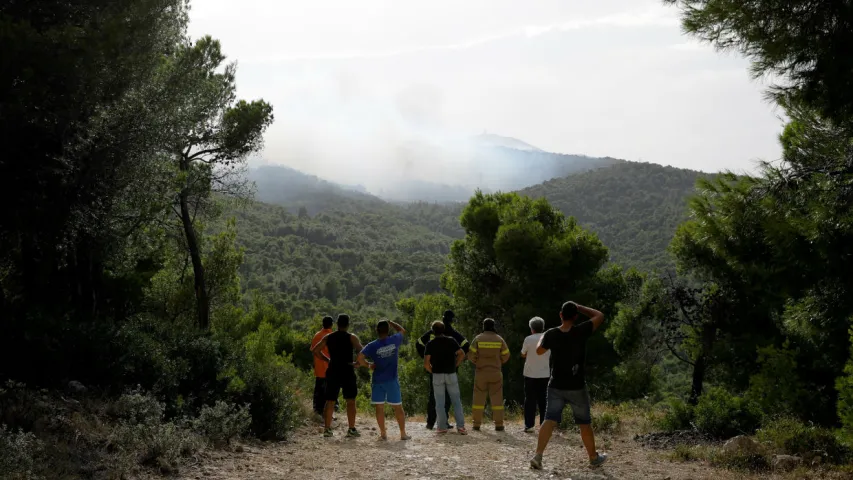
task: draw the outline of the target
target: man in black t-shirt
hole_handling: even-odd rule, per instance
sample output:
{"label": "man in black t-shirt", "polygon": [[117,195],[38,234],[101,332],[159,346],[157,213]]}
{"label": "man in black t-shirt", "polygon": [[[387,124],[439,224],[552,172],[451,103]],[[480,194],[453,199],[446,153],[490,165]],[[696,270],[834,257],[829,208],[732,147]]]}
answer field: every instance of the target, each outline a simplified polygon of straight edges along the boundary
{"label": "man in black t-shirt", "polygon": [[[315,356],[328,363],[328,368],[326,374],[324,429],[324,437],[332,437],[333,433],[331,426],[333,418],[333,412],[335,404],[341,391],[346,402],[348,423],[347,437],[359,437],[360,433],[355,429],[357,385],[355,370],[354,354],[361,351],[363,347],[357,336],[348,332],[350,317],[345,314],[339,314],[337,320],[338,331],[325,335],[312,350]],[[327,347],[329,352],[328,357],[322,351]]]}
{"label": "man in black t-shirt", "polygon": [[[548,386],[545,420],[540,429],[536,454],[530,462],[531,468],[542,469],[542,456],[556,425],[561,422],[563,409],[567,403],[571,408],[575,423],[579,426],[583,443],[588,453],[591,466],[599,466],[606,461],[607,455],[596,452],[594,435],[591,426],[590,402],[585,382],[585,363],[586,341],[604,321],[604,315],[599,311],[570,302],[565,302],[562,307],[560,314],[562,322],[561,326],[547,331],[540,340],[535,353],[541,355],[550,350],[551,374]],[[589,317],[588,321],[576,324],[579,313]]]}
{"label": "man in black t-shirt", "polygon": [[447,432],[449,428],[445,405],[445,393],[449,394],[457,424],[457,432],[463,435],[467,434],[464,424],[464,417],[456,369],[466,358],[463,350],[454,338],[445,335],[445,326],[443,322],[437,321],[431,325],[435,338],[426,345],[424,356],[424,368],[431,373],[438,420],[437,433],[442,434]]}

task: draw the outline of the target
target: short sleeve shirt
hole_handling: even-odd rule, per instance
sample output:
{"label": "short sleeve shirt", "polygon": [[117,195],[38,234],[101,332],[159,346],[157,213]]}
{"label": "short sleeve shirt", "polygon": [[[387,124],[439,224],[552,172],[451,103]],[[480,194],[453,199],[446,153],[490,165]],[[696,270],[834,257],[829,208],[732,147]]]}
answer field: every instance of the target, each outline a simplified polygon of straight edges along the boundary
{"label": "short sleeve shirt", "polygon": [[550,378],[550,365],[549,363],[551,352],[547,351],[542,355],[538,355],[536,351],[539,341],[543,337],[544,333],[536,333],[525,338],[523,344],[521,354],[526,355],[523,373],[523,377],[534,378]]}
{"label": "short sleeve shirt", "polygon": [[430,363],[432,367],[432,373],[441,374],[451,374],[456,373],[456,360],[457,352],[462,349],[454,338],[446,336],[440,336],[432,340],[426,345],[425,354],[430,356]]}
{"label": "short sleeve shirt", "polygon": [[551,371],[549,387],[560,390],[579,390],[585,388],[585,356],[586,342],[593,331],[593,325],[590,320],[571,327],[568,332],[564,332],[558,328],[549,329],[544,335],[543,346],[551,352]]}
{"label": "short sleeve shirt", "polygon": [[399,350],[403,340],[403,334],[397,333],[382,339],[378,339],[371,342],[366,345],[360,353],[373,360],[375,367],[372,377],[372,383],[376,384],[391,381],[398,378],[398,364]]}

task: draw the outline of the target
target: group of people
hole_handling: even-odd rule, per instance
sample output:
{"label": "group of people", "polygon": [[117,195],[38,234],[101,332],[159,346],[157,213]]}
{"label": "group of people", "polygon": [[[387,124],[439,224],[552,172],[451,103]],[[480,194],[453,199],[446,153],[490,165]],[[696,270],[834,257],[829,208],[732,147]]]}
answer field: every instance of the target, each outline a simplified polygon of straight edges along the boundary
{"label": "group of people", "polygon": [[[543,454],[555,428],[561,421],[564,407],[570,407],[592,466],[599,466],[607,460],[607,454],[597,452],[591,422],[590,401],[585,382],[585,360],[586,340],[604,323],[602,312],[569,301],[563,304],[560,312],[561,326],[544,331],[545,321],[536,316],[528,322],[532,334],[523,341],[521,356],[525,360],[524,371],[525,398],[524,405],[524,432],[533,433],[538,409],[540,426],[535,456],[529,461],[532,468],[541,469]],[[406,330],[395,322],[383,319],[376,324],[377,339],[363,346],[357,336],[348,332],[350,318],[345,313],[337,317],[337,331],[332,331],[333,318],[323,318],[323,328],[312,339],[311,349],[315,357],[314,411],[323,416],[325,438],[333,436],[332,424],[339,394],[343,394],[346,405],[349,438],[361,436],[355,426],[357,386],[355,367],[372,369],[371,402],[375,407],[381,440],[387,440],[385,421],[385,404],[393,408],[402,440],[410,439],[406,432],[406,421],[398,375],[399,352]],[[426,427],[442,435],[455,427],[448,422],[449,411],[452,406],[458,434],[467,435],[457,374],[458,368],[467,358],[475,367],[472,413],[474,431],[480,430],[486,402],[490,401],[495,431],[504,431],[503,377],[501,366],[510,359],[510,351],[504,339],[496,333],[495,320],[488,318],[482,322],[482,332],[469,343],[453,326],[454,314],[449,310],[417,340],[416,348],[424,360],[424,368],[431,376]],[[582,315],[587,321],[578,322]]]}

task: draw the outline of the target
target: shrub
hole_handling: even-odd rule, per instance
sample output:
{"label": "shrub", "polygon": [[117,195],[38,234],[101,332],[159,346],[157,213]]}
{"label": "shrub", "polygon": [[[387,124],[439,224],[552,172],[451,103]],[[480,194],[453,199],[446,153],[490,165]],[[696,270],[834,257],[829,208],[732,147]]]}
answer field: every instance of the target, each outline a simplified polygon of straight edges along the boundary
{"label": "shrub", "polygon": [[223,374],[229,381],[228,388],[238,403],[248,403],[251,416],[251,431],[261,439],[285,439],[304,411],[296,395],[307,384],[306,373],[298,370],[286,355],[278,355],[275,351],[278,333],[268,322],[263,322],[256,331],[248,335],[234,365]]}
{"label": "shrub", "polygon": [[760,411],[754,403],[744,398],[732,395],[724,389],[718,388],[711,388],[702,396],[694,410],[694,421],[698,430],[718,438],[726,438],[745,433],[750,434],[756,430],[760,420]]}
{"label": "shrub", "polygon": [[6,425],[0,425],[0,478],[7,479],[32,479],[41,478],[36,472],[37,459],[42,450],[42,443],[31,433],[8,431]]}
{"label": "shrub", "polygon": [[693,429],[694,411],[692,406],[679,399],[670,399],[666,412],[662,418],[657,421],[657,426],[665,431],[672,431]]}
{"label": "shrub", "polygon": [[181,459],[186,457],[203,447],[202,439],[192,431],[181,428],[173,423],[155,424],[138,424],[134,425],[122,423],[115,428],[110,437],[109,442],[113,448],[127,456],[133,456],[138,464],[156,467],[165,473],[171,473],[179,466]]}
{"label": "shrub", "polygon": [[251,416],[248,408],[244,406],[238,406],[227,402],[217,401],[213,407],[207,406],[202,407],[199,416],[190,422],[195,431],[204,436],[216,446],[228,445],[231,440],[244,434],[249,428],[251,424]]}
{"label": "shrub", "polygon": [[131,425],[153,425],[158,424],[162,421],[165,409],[164,405],[151,395],[143,393],[139,388],[121,396],[108,407],[108,413],[123,423]]}
{"label": "shrub", "polygon": [[607,433],[614,433],[618,431],[621,426],[621,419],[617,414],[610,412],[605,412],[598,415],[594,414],[592,416],[592,427],[596,432]]}
{"label": "shrub", "polygon": [[835,463],[843,463],[849,455],[849,450],[840,443],[834,432],[818,426],[805,424],[798,420],[790,418],[780,418],[771,421],[758,430],[756,436],[758,440],[769,445],[777,452],[807,458],[817,455]]}
{"label": "shrub", "polygon": [[767,471],[770,467],[770,463],[767,456],[759,453],[729,452],[722,450],[718,450],[709,455],[709,459],[712,465],[737,470],[742,470],[754,472]]}
{"label": "shrub", "polygon": [[684,462],[702,460],[708,457],[708,453],[699,448],[701,447],[682,444],[678,444],[673,451],[669,454],[669,458],[674,461]]}

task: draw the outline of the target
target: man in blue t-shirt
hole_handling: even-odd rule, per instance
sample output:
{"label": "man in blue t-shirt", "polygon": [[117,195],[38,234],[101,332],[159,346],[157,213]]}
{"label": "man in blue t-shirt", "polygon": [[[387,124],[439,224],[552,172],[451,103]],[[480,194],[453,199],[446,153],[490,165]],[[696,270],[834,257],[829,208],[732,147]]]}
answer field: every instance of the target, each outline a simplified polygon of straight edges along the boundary
{"label": "man in blue t-shirt", "polygon": [[[385,416],[384,407],[386,402],[393,407],[400,430],[401,440],[406,440],[410,439],[405,430],[405,415],[402,405],[401,392],[398,377],[398,364],[399,350],[406,332],[402,326],[392,321],[383,319],[378,322],[376,329],[379,338],[366,345],[359,354],[357,360],[360,365],[373,369],[371,403],[375,405],[377,422],[380,430],[380,440],[387,440],[385,425]],[[389,336],[391,326],[398,332]],[[372,365],[366,361],[365,356],[373,361]]]}

